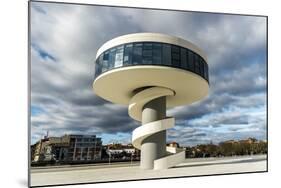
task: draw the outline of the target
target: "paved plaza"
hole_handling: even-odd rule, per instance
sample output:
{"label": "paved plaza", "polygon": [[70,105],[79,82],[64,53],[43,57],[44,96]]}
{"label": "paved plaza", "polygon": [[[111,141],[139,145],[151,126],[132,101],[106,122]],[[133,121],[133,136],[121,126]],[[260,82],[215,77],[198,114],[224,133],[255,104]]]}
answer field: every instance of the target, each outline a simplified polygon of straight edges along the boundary
{"label": "paved plaza", "polygon": [[31,186],[55,185],[64,184],[86,183],[127,180],[146,179],[161,178],[187,176],[195,176],[213,174],[236,173],[259,171],[266,171],[266,155],[258,155],[256,156],[230,157],[216,158],[186,159],[185,162],[178,165],[172,168],[164,170],[141,170],[138,163],[126,163],[95,165],[63,166],[65,167],[37,168],[31,168]]}

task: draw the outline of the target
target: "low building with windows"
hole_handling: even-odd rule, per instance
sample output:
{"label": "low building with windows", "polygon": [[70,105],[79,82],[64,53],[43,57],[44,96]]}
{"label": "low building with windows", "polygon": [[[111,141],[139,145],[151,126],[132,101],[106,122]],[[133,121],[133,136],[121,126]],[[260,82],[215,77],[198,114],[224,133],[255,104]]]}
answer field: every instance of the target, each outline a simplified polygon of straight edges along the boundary
{"label": "low building with windows", "polygon": [[102,142],[101,138],[96,137],[96,135],[65,135],[61,137],[46,137],[42,139],[32,146],[32,161],[36,162],[43,161],[55,161],[60,162],[64,161],[65,162],[70,161],[68,162],[75,161],[90,161],[101,160],[101,156]]}
{"label": "low building with windows", "polygon": [[99,160],[101,159],[101,155],[102,143],[101,138],[96,137],[96,135],[69,135],[70,137],[70,144],[68,154],[69,160],[77,161],[78,160]]}

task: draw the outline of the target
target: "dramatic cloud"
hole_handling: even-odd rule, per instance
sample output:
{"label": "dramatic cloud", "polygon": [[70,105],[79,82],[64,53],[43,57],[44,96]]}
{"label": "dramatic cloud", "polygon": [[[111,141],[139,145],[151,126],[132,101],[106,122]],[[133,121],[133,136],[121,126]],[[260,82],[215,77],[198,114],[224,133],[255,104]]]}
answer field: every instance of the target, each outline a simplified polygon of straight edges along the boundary
{"label": "dramatic cloud", "polygon": [[210,95],[203,100],[187,106],[182,106],[167,110],[168,114],[176,117],[176,126],[168,132],[168,140],[178,142],[183,145],[192,145],[201,143],[218,142],[229,139],[240,139],[250,137],[255,137],[259,139],[266,139],[266,78],[266,18],[245,16],[173,11],[167,11],[79,5],[31,2],[31,118],[32,144],[49,131],[51,136],[58,136],[71,133],[80,134],[96,134],[102,137],[104,142],[120,142],[129,143],[131,139],[131,131],[140,124],[128,116],[127,107],[109,103],[94,94],[92,87],[94,76],[94,61],[97,50],[104,42],[121,35],[138,32],[158,32],[181,37],[194,43],[204,50],[207,54],[210,72]]}

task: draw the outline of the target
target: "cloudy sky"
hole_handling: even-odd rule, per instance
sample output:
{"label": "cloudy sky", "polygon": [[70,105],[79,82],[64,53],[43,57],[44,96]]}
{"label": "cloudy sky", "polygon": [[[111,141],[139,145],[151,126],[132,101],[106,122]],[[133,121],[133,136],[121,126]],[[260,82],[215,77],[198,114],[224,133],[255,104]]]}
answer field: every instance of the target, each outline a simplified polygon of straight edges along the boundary
{"label": "cloudy sky", "polygon": [[106,7],[32,2],[31,7],[31,135],[31,142],[34,143],[49,131],[50,136],[60,136],[64,134],[96,134],[102,137],[104,143],[116,142],[131,143],[131,131],[140,124],[128,116],[127,107],[113,104],[100,98],[93,93],[92,84],[94,77],[94,62],[97,49],[105,42],[115,37],[126,34],[140,32],[158,32],[176,36],[186,39],[200,47],[207,54],[209,66],[210,88],[209,96],[203,100],[188,106],[181,106],[167,110],[167,114],[176,117],[176,126],[168,131],[168,141],[175,141],[183,145],[195,145],[201,143],[218,142],[231,139],[241,139],[252,137],[262,140],[266,139],[266,78],[266,18],[262,17],[171,11]]}

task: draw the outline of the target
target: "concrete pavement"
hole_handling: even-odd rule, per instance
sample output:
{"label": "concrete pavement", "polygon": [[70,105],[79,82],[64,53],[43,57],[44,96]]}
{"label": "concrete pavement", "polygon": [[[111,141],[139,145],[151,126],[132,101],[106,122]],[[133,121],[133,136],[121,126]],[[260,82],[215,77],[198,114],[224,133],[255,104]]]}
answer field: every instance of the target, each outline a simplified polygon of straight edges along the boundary
{"label": "concrete pavement", "polygon": [[169,177],[192,176],[215,174],[234,173],[238,173],[260,171],[266,171],[266,155],[258,155],[256,156],[230,157],[218,158],[190,159],[186,159],[185,162],[178,165],[172,168],[164,170],[144,170],[139,168],[139,164],[135,163],[131,164],[126,163],[110,165],[98,165],[86,166],[55,168],[35,169],[31,169],[31,186],[53,185],[82,183],[101,182],[110,181],[131,180],[142,179],[165,178]]}

